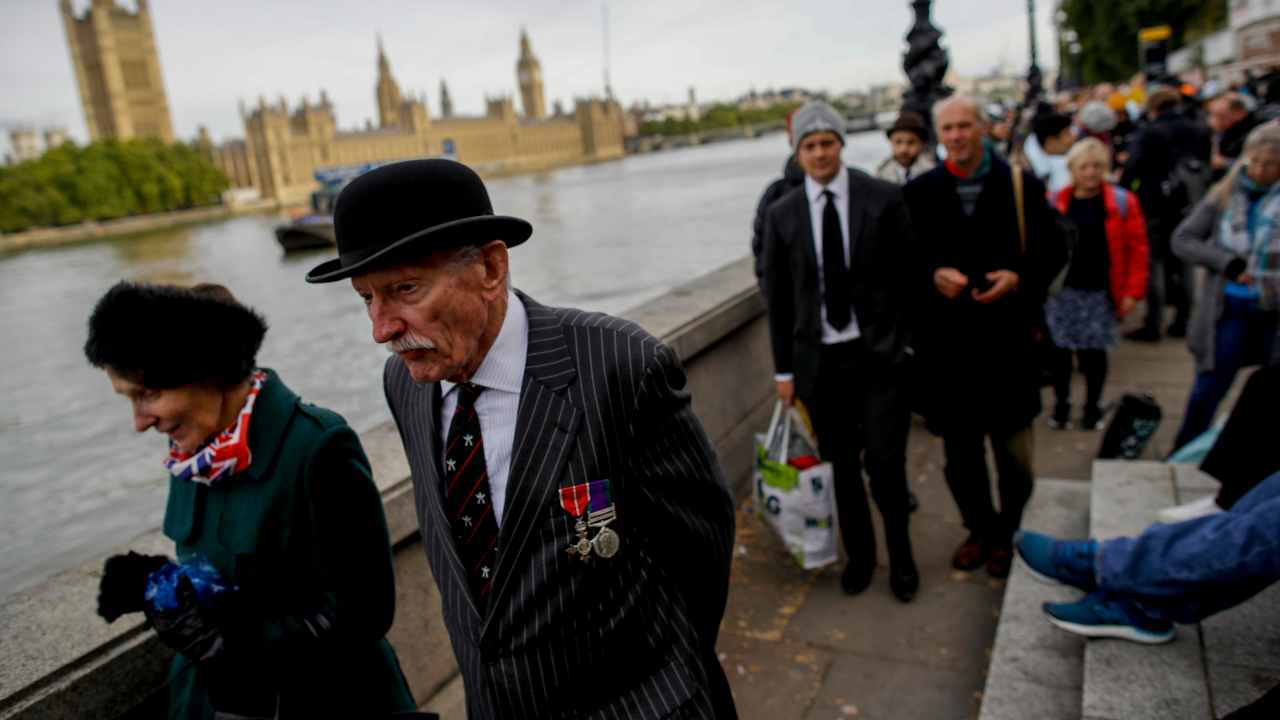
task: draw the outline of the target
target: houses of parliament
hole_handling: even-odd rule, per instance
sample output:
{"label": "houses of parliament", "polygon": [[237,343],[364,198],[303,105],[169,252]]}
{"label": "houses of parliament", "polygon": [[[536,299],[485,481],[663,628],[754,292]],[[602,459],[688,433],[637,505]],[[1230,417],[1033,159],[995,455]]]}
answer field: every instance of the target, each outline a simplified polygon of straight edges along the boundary
{"label": "houses of parliament", "polygon": [[[261,197],[289,204],[303,199],[315,188],[314,170],[427,156],[450,156],[484,173],[509,173],[620,157],[623,153],[624,115],[615,99],[578,99],[572,112],[547,112],[540,64],[522,30],[516,71],[523,113],[517,113],[512,97],[487,98],[484,116],[455,116],[447,87],[441,82],[439,116],[433,118],[423,97],[404,97],[379,40],[377,50],[375,91],[379,126],[353,131],[339,129],[332,105],[324,90],[314,102],[305,97],[292,109],[282,96],[276,103],[260,98],[253,107],[240,106],[245,138],[214,145],[202,127],[197,141],[235,187],[257,189]],[[90,139],[152,137],[173,143],[174,137],[147,0],[137,0],[135,12],[121,7],[113,0],[94,0],[84,14],[76,15],[69,0],[59,0]]]}

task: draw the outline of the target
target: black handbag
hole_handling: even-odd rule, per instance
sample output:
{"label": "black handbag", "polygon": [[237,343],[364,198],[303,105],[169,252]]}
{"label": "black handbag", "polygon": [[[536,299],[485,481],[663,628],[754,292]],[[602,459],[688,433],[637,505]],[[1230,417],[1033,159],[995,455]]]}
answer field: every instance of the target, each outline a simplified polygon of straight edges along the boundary
{"label": "black handbag", "polygon": [[1098,459],[1137,459],[1143,452],[1159,426],[1162,416],[1161,408],[1150,395],[1128,393],[1123,395],[1102,439],[1097,456]]}

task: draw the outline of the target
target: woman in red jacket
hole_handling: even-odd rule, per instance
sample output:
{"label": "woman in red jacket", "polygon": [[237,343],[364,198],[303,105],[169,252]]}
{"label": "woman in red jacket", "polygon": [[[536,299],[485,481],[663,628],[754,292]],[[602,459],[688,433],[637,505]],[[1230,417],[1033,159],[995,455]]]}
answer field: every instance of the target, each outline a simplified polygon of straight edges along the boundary
{"label": "woman in red jacket", "polygon": [[1054,205],[1079,229],[1078,241],[1062,288],[1045,303],[1046,321],[1054,344],[1058,349],[1052,377],[1057,402],[1049,424],[1056,429],[1069,428],[1071,409],[1069,398],[1073,353],[1086,380],[1087,394],[1080,428],[1093,431],[1102,427],[1102,413],[1099,402],[1107,371],[1106,350],[1115,343],[1119,319],[1125,316],[1147,292],[1148,252],[1145,220],[1135,196],[1105,180],[1110,170],[1110,152],[1100,141],[1088,137],[1074,144],[1066,156],[1073,183],[1056,194]]}

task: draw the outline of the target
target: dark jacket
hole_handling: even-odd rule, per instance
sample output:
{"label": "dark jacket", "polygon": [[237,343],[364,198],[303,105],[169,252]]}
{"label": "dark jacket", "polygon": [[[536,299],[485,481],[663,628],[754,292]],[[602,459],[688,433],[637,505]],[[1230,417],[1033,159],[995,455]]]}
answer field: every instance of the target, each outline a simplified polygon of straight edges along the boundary
{"label": "dark jacket", "polygon": [[416,707],[386,636],[395,612],[395,588],[388,534],[381,499],[357,435],[338,414],[303,402],[271,372],[256,401],[248,432],[252,461],[247,471],[212,486],[171,479],[163,532],[176,543],[179,559],[201,552],[230,581],[240,586],[234,613],[224,630],[226,650],[224,657],[199,665],[179,654],[170,668],[170,718],[209,719],[215,708],[251,716],[276,717],[277,699],[280,718],[375,717]]}
{"label": "dark jacket", "polygon": [[[1010,166],[995,156],[971,217],[964,214],[953,174],[943,165],[906,185],[904,191],[920,248],[915,266],[929,287],[915,344],[920,366],[919,408],[939,432],[963,429],[1012,431],[1025,426],[1040,412],[1040,381],[1034,339],[1048,285],[1066,263],[1066,248],[1041,183],[1030,172],[1022,170],[1027,237],[1025,253],[1021,248]],[[968,292],[947,300],[933,285],[934,270],[951,266],[973,279],[1004,268],[1020,275],[1017,289],[991,304],[977,304]]]}
{"label": "dark jacket", "polygon": [[1188,208],[1184,202],[1165,196],[1164,185],[1170,180],[1176,161],[1185,157],[1197,159],[1207,167],[1210,160],[1211,144],[1207,128],[1196,125],[1175,109],[1168,109],[1142,126],[1131,136],[1129,144],[1130,156],[1123,171],[1120,186],[1135,192],[1145,213],[1152,240],[1161,245],[1154,250],[1163,255],[1169,236]]}
{"label": "dark jacket", "polygon": [[765,228],[765,221],[768,208],[772,203],[795,187],[803,184],[805,174],[798,164],[794,154],[787,159],[783,169],[783,176],[771,182],[762,195],[758,203],[753,223],[752,250],[755,261],[755,273],[758,281],[762,274],[762,256]]}
{"label": "dark jacket", "polygon": [[[911,222],[900,187],[849,168],[849,206],[847,210],[853,309],[863,343],[886,367],[900,365],[908,356],[911,338],[910,305],[915,294],[911,284],[919,279],[909,271],[914,242]],[[768,206],[761,281],[768,305],[770,333],[776,372],[794,374],[798,396],[809,397],[816,386],[822,331],[818,266],[808,198],[803,183]]]}
{"label": "dark jacket", "polygon": [[[1221,133],[1218,139],[1218,152],[1226,159],[1233,162],[1241,157],[1245,140],[1249,133],[1261,122],[1254,113],[1250,113],[1242,119]],[[1214,170],[1212,179],[1215,183],[1225,175],[1230,166]]]}
{"label": "dark jacket", "polygon": [[[415,384],[400,358],[390,357],[384,370],[384,390],[409,460],[424,548],[440,592],[443,616],[465,686],[468,715],[472,719],[581,718],[668,718],[733,718],[733,700],[714,648],[726,602],[734,535],[734,508],[713,450],[691,407],[684,371],[672,350],[632,323],[605,315],[542,306],[517,292],[528,316],[528,357],[521,393],[492,590],[481,612],[474,600],[445,515],[438,428],[439,384]],[[565,551],[577,538],[574,520],[560,504],[560,489],[609,478],[621,547],[612,558],[575,559]]]}

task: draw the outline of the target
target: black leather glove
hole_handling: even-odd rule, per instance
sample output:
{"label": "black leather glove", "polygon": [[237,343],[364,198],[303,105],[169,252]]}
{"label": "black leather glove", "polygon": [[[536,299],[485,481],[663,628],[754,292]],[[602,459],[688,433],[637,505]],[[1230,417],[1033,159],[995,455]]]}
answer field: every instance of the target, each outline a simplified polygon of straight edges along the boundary
{"label": "black leather glove", "polygon": [[214,613],[203,608],[197,602],[194,590],[188,577],[180,577],[176,593],[180,608],[170,611],[156,611],[146,607],[147,616],[164,644],[188,658],[197,662],[210,660],[220,655],[224,647],[222,631],[214,617]]}
{"label": "black leather glove", "polygon": [[1236,281],[1239,276],[1244,273],[1247,268],[1247,262],[1244,258],[1236,257],[1228,262],[1223,271],[1223,275],[1229,280]]}
{"label": "black leather glove", "polygon": [[144,595],[148,576],[168,562],[168,558],[162,556],[144,555],[131,551],[126,554],[110,556],[105,562],[97,600],[97,613],[109,623],[113,622],[123,614],[142,611],[144,607]]}

